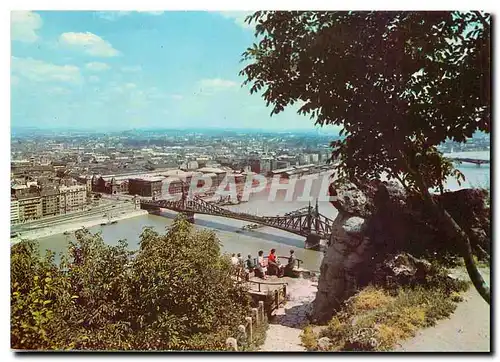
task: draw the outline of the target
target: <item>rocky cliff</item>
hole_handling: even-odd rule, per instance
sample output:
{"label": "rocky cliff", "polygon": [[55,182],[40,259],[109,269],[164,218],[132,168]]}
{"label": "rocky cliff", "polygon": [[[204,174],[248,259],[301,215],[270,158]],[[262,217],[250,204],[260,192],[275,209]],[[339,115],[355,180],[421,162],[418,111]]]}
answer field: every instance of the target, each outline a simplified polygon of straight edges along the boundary
{"label": "rocky cliff", "polygon": [[[418,199],[407,196],[404,190],[398,183],[377,181],[369,184],[361,189],[352,184],[334,185],[330,190],[330,194],[337,196],[337,201],[331,203],[340,211],[334,221],[333,232],[321,266],[317,293],[311,317],[314,323],[327,322],[344,301],[355,293],[360,287],[373,281],[375,277],[375,269],[389,256],[404,252],[420,257],[444,257],[448,256],[457,257],[458,251],[453,240],[447,240],[440,232],[435,220],[426,212],[422,204]],[[441,203],[469,235],[476,250],[489,254],[490,232],[490,212],[485,202],[487,193],[481,190],[467,189],[436,196]]]}

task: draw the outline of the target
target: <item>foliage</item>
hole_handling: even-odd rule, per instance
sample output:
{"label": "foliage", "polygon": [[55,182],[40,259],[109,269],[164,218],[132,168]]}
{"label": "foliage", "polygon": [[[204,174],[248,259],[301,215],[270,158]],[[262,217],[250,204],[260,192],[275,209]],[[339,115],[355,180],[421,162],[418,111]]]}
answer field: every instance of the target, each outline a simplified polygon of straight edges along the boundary
{"label": "foliage", "polygon": [[238,347],[239,351],[246,352],[253,352],[258,351],[260,346],[265,342],[267,332],[269,325],[267,318],[265,317],[264,321],[263,321],[257,325],[254,324],[253,329],[253,338],[252,343],[249,343],[242,338],[238,339]]}
{"label": "foliage", "polygon": [[457,302],[461,301],[460,291],[464,291],[464,285],[458,282],[451,291],[439,284],[432,286],[405,287],[394,290],[386,290],[378,286],[368,286],[349,299],[323,330],[317,335],[309,328],[304,330],[301,337],[303,345],[309,350],[317,350],[317,338],[322,337],[328,337],[331,341],[331,351],[338,351],[370,350],[383,351],[392,349],[397,342],[414,336],[417,329],[434,325],[437,320],[448,317],[455,310]]}
{"label": "foliage", "polygon": [[338,160],[337,175],[339,181],[351,181],[358,185],[374,179],[380,179],[384,174],[401,182],[406,189],[424,200],[430,214],[439,221],[448,238],[458,241],[469,274],[476,288],[489,304],[490,292],[473,261],[469,237],[443,207],[430,196],[429,188],[444,190],[444,182],[448,176],[454,176],[459,181],[465,177],[436,149],[438,145],[448,139],[463,143],[477,131],[490,132],[491,106],[491,16],[478,11],[466,12],[414,12],[408,11],[376,12],[257,11],[246,19],[248,23],[255,22],[256,36],[260,40],[242,54],[242,60],[247,63],[240,73],[245,77],[244,84],[251,84],[250,93],[260,92],[267,104],[272,106],[271,115],[282,112],[288,106],[299,105],[298,113],[309,116],[319,125],[334,125],[341,128],[339,139],[332,142],[332,159]]}
{"label": "foliage", "polygon": [[245,84],[251,84],[251,93],[263,91],[262,96],[275,114],[296,103],[300,104],[299,113],[310,116],[317,124],[341,126],[344,138],[333,142],[333,158],[340,158],[340,176],[362,180],[377,178],[384,172],[402,179],[406,186],[412,189],[419,187],[417,178],[421,175],[428,187],[442,186],[443,180],[450,175],[461,176],[434,147],[449,138],[462,143],[477,130],[490,131],[490,15],[477,12],[367,12],[259,11],[248,17],[247,22],[256,22],[256,35],[261,40],[243,53],[243,60],[249,62],[240,73],[246,77]]}
{"label": "foliage", "polygon": [[307,325],[303,330],[300,335],[301,343],[308,351],[314,351],[318,349],[318,337],[311,326]]}
{"label": "foliage", "polygon": [[76,242],[71,242],[68,255],[63,257],[59,265],[55,264],[53,254],[49,252],[44,258],[40,256],[35,242],[22,242],[13,246],[11,252],[11,346],[16,349],[150,350],[224,350],[226,338],[234,333],[238,324],[249,314],[250,302],[244,287],[231,277],[231,263],[220,255],[219,241],[213,232],[195,231],[183,217],[177,219],[164,236],[147,228],[142,232],[140,250],[133,252],[128,250],[126,242],[121,241],[115,246],[106,245],[100,236],[81,229],[76,234]]}

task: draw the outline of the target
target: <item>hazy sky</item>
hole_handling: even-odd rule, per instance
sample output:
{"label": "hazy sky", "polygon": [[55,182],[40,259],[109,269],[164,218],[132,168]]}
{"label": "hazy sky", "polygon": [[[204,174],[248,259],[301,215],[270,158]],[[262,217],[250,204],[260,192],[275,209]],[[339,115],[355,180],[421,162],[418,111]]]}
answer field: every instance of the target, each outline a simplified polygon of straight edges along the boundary
{"label": "hazy sky", "polygon": [[250,95],[247,88],[240,88],[243,78],[238,76],[241,54],[254,40],[253,29],[243,22],[246,12],[236,12],[20,12],[11,12],[11,104],[12,126],[107,128],[121,129],[147,127],[217,127],[283,129],[314,128],[312,121],[307,117],[296,115],[296,107],[270,119],[270,108],[266,108],[264,100],[257,95]]}

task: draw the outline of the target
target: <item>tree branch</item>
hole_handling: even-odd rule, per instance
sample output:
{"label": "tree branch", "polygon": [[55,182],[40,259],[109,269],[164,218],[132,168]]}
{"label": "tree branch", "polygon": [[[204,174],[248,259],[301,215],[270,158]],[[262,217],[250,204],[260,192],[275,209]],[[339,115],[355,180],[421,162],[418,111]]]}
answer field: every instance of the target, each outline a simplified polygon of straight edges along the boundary
{"label": "tree branch", "polygon": [[476,15],[483,26],[483,28],[486,30],[484,31],[489,31],[490,26],[491,25],[486,22],[486,18],[479,12],[481,11],[474,11],[472,12]]}

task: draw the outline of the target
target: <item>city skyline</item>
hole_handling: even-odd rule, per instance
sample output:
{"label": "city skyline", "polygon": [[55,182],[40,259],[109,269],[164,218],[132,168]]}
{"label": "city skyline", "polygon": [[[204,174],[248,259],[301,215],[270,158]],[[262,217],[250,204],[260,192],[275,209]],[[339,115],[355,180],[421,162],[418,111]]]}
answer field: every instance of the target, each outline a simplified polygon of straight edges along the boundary
{"label": "city skyline", "polygon": [[[307,117],[296,114],[298,107],[288,109],[281,114],[270,117],[271,109],[266,107],[265,102],[258,94],[250,95],[248,87],[242,87],[243,78],[239,76],[241,53],[255,41],[253,28],[243,21],[248,12],[193,12],[162,11],[150,12],[116,11],[42,11],[38,12],[14,11],[11,16],[11,127],[66,128],[81,128],[119,130],[139,128],[219,128],[281,130],[315,130],[314,122]],[[323,127],[326,132],[339,131],[335,126]]]}

